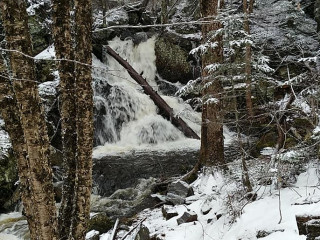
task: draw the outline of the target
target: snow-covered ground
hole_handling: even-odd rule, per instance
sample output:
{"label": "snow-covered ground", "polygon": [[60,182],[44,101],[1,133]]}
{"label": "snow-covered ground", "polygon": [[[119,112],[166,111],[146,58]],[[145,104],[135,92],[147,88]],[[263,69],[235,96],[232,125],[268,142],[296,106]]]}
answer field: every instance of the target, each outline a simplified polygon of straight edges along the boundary
{"label": "snow-covered ground", "polygon": [[[143,223],[150,231],[151,235],[157,235],[158,239],[169,240],[251,240],[259,239],[268,240],[305,240],[307,236],[299,235],[296,219],[296,215],[303,215],[320,216],[320,208],[319,170],[317,166],[309,166],[306,172],[299,175],[295,184],[290,187],[280,189],[276,189],[274,185],[260,186],[256,186],[255,190],[258,196],[256,201],[252,202],[240,200],[239,202],[234,201],[234,197],[238,190],[238,185],[217,172],[200,176],[192,185],[196,194],[186,199],[189,204],[174,206],[164,206],[167,208],[177,212],[179,215],[166,221],[163,216],[160,208],[152,210],[146,209],[138,215],[137,221],[145,219]],[[177,220],[185,211],[194,212],[198,215],[198,221],[178,225]],[[109,238],[109,233],[100,236],[100,239],[105,240]],[[210,212],[205,215],[201,212],[211,207]]]}
{"label": "snow-covered ground", "polygon": [[[230,200],[235,190],[236,184],[227,183],[222,175],[217,173],[199,178],[193,185],[195,192],[195,196],[190,197],[190,201],[194,201],[192,204],[173,207],[180,215],[167,221],[163,217],[160,209],[153,211],[147,210],[141,213],[141,217],[148,217],[144,223],[151,231],[152,234],[160,235],[167,240],[192,240],[197,239],[210,240],[234,240],[243,239],[250,240],[257,239],[257,233],[264,231],[271,234],[259,239],[272,240],[299,240],[306,239],[305,236],[300,236],[298,230],[295,215],[320,215],[320,206],[319,173],[318,169],[314,167],[310,167],[307,171],[299,176],[295,185],[289,188],[278,190],[271,185],[257,187],[258,200],[243,206],[241,216],[233,220],[232,204],[234,203]],[[187,209],[196,212],[198,216],[198,221],[196,222],[182,224],[178,226],[176,219],[180,217]],[[209,204],[212,209],[206,216],[201,213],[201,209]],[[223,214],[218,220],[216,216],[219,214]],[[280,212],[281,210],[282,220],[280,221]],[[208,224],[209,218],[213,220]]]}

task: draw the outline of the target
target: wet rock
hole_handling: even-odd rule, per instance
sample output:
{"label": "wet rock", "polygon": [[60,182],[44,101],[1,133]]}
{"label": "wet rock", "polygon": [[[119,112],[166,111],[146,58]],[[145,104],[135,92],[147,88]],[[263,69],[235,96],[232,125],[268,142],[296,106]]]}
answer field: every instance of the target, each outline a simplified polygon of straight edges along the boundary
{"label": "wet rock", "polygon": [[137,45],[143,42],[146,42],[148,40],[148,36],[146,32],[137,32],[139,33],[135,33],[132,40],[135,45]]}
{"label": "wet rock", "polygon": [[179,218],[177,220],[178,225],[185,223],[197,221],[197,217],[198,217],[196,213],[192,211],[190,212],[186,212]]}
{"label": "wet rock", "polygon": [[150,232],[148,228],[146,226],[142,225],[142,226],[135,237],[134,240],[150,240]]}
{"label": "wet rock", "polygon": [[175,211],[171,209],[169,209],[163,206],[162,208],[162,212],[163,216],[166,220],[168,220],[176,216],[178,216],[178,213]]}
{"label": "wet rock", "polygon": [[138,185],[139,179],[152,177],[164,179],[179,175],[185,174],[192,169],[198,158],[198,151],[180,152],[175,151],[163,153],[154,151],[152,152],[137,152],[120,155],[111,156],[107,156],[100,159],[94,159],[93,176],[94,182],[97,187],[97,194],[104,196],[109,196],[118,189],[122,189]]}
{"label": "wet rock", "polygon": [[109,197],[104,197],[93,195],[91,201],[91,211],[96,212],[101,212],[105,213],[109,216],[112,216],[112,219],[115,219],[119,217],[131,217],[140,211],[146,208],[151,207],[158,203],[151,197],[152,190],[155,185],[155,181],[154,177],[147,180],[141,179],[138,185],[132,188],[118,190],[113,194]]}

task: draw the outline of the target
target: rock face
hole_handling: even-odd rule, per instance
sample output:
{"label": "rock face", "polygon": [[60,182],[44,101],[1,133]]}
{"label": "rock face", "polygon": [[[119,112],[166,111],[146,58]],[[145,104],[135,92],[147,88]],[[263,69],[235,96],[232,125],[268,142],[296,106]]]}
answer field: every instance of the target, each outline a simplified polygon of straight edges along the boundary
{"label": "rock face", "polygon": [[198,151],[192,151],[188,152],[167,152],[163,153],[159,152],[132,152],[127,154],[116,156],[107,156],[100,159],[94,159],[93,176],[94,185],[97,186],[97,193],[103,196],[109,196],[116,190],[131,187],[137,184],[140,178],[147,178],[151,177],[163,179],[181,175],[191,170],[194,165],[197,161],[198,155]]}

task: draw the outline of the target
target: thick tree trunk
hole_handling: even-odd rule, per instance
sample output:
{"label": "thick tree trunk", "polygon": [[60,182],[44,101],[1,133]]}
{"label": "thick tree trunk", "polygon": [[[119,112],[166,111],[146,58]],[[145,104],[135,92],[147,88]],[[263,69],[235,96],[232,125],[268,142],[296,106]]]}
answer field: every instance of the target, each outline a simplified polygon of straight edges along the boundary
{"label": "thick tree trunk", "polygon": [[[61,204],[58,221],[58,229],[59,239],[63,240],[71,238],[71,218],[73,211],[73,203],[75,191],[76,167],[77,133],[76,135],[76,93],[75,88],[74,63],[70,61],[60,61],[58,66],[60,79],[60,90],[61,108],[62,130],[63,156],[64,180]],[[53,33],[56,56],[59,59],[71,60],[73,57],[73,53],[71,31],[71,2],[62,0],[53,0]]]}
{"label": "thick tree trunk", "polygon": [[[245,62],[245,66],[246,86],[246,105],[248,114],[251,119],[254,115],[252,99],[251,82],[251,56],[252,58],[251,50],[251,46],[248,42],[246,45]],[[249,13],[251,13],[253,9],[253,2],[254,1],[250,0],[248,7],[247,0],[243,0],[244,23],[244,29],[249,36],[250,34],[249,17]]]}
{"label": "thick tree trunk", "polygon": [[[205,67],[210,64],[223,62],[223,49],[222,36],[217,37],[214,39],[210,39],[211,33],[221,28],[221,24],[215,21],[211,24],[205,25],[202,26],[203,42],[211,41],[219,43],[215,49],[209,49],[202,57],[202,69],[203,87],[204,85],[203,94],[202,121],[201,132],[200,165],[209,166],[215,165],[216,166],[225,164],[224,157],[223,123],[223,116],[221,110],[222,106],[221,97],[222,87],[219,79],[215,78],[205,70]],[[214,20],[218,12],[218,0],[202,0],[200,3],[202,17],[208,20]],[[211,98],[217,99],[215,101],[206,101]]]}
{"label": "thick tree trunk", "polygon": [[34,208],[32,198],[32,194],[30,190],[29,175],[28,161],[27,154],[27,150],[24,139],[24,135],[20,120],[19,111],[16,99],[11,85],[6,67],[2,57],[5,57],[1,55],[0,64],[0,101],[1,115],[5,122],[6,131],[9,133],[10,138],[15,158],[17,159],[17,163],[19,179],[19,190],[23,205],[24,209],[25,215],[27,219],[30,231],[30,235],[31,239],[36,239],[38,230],[37,231],[38,225],[34,218]]}
{"label": "thick tree trunk", "polygon": [[14,81],[13,86],[19,108],[21,123],[24,133],[25,142],[27,147],[27,152],[29,159],[29,171],[28,178],[30,181],[30,190],[34,208],[32,222],[37,222],[37,239],[42,239],[55,240],[56,236],[55,232],[56,228],[56,213],[52,180],[52,170],[48,160],[49,150],[49,140],[46,127],[44,112],[38,92],[37,85],[35,81],[34,66],[34,60],[24,55],[31,55],[31,41],[28,26],[28,16],[26,10],[25,1],[2,0],[0,4],[2,12],[2,16],[8,48],[13,51],[10,52],[10,62]]}
{"label": "thick tree trunk", "polygon": [[171,121],[173,125],[177,127],[181,132],[183,132],[186,137],[197,139],[200,139],[198,135],[179,117],[174,116],[173,110],[161,97],[157,92],[152,89],[152,88],[144,78],[134,70],[130,64],[123,59],[113,50],[108,46],[106,48],[108,54],[111,56],[121,64],[128,72],[131,77],[143,88],[145,93],[150,96],[150,97],[158,108],[160,109],[162,115],[167,119]]}
{"label": "thick tree trunk", "polygon": [[89,220],[90,208],[90,200],[92,181],[92,159],[93,137],[93,95],[91,71],[92,59],[92,4],[91,0],[75,0],[75,28],[75,39],[76,45],[75,60],[82,63],[81,64],[77,63],[75,71],[76,75],[76,94],[77,114],[76,118],[77,136],[77,179],[74,217],[72,224],[72,237],[75,239],[85,239],[87,228],[87,221]]}

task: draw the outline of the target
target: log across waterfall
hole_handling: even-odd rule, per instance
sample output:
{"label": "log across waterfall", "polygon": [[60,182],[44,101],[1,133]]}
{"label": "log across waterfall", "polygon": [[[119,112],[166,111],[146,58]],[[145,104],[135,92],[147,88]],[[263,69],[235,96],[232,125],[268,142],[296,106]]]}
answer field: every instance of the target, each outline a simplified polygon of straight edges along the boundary
{"label": "log across waterfall", "polygon": [[176,127],[187,137],[189,138],[200,139],[198,135],[188,126],[184,120],[179,117],[174,115],[173,110],[161,97],[148,83],[141,75],[137,73],[131,65],[117,54],[114,50],[107,46],[106,49],[108,54],[111,56],[128,71],[129,75],[141,86],[146,94],[150,96],[150,97],[158,108],[160,109],[161,115],[167,119]]}

